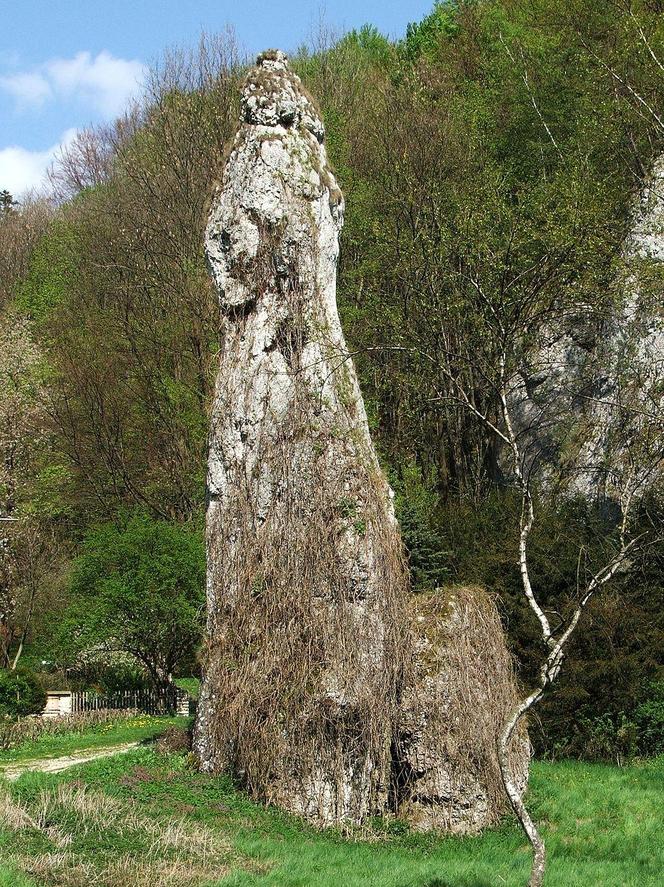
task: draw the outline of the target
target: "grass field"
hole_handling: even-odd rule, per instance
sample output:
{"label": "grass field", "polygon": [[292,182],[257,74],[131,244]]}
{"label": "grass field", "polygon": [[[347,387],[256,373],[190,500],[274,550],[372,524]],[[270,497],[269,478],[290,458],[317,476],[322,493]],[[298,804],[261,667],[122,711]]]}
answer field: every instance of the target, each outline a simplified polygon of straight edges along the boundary
{"label": "grass field", "polygon": [[170,725],[183,726],[188,721],[184,718],[147,716],[140,714],[133,718],[99,725],[83,733],[44,735],[33,741],[22,743],[19,747],[0,751],[0,775],[4,766],[14,763],[66,755],[76,751],[83,751],[128,742],[136,742],[148,741],[159,735]]}
{"label": "grass field", "polygon": [[[185,755],[164,755],[142,748],[119,757],[104,759],[55,775],[29,773],[0,790],[0,886],[103,884],[112,887],[223,885],[227,887],[370,887],[490,887],[526,884],[530,858],[528,847],[517,828],[511,823],[477,838],[443,839],[413,835],[401,822],[378,822],[349,836],[315,832],[294,818],[254,805],[226,779],[211,779],[191,771]],[[548,887],[660,887],[664,870],[664,843],[661,838],[664,797],[664,758],[623,768],[570,762],[533,764],[530,803],[544,829],[549,850]]]}

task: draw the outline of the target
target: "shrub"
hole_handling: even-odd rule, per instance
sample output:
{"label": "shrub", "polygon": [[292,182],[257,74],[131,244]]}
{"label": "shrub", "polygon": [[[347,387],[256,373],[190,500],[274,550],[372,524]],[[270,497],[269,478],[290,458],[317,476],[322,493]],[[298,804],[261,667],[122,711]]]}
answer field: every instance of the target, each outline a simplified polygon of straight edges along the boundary
{"label": "shrub", "polygon": [[617,715],[607,714],[589,719],[581,719],[579,723],[579,736],[583,738],[583,744],[580,756],[587,760],[602,761],[611,761],[621,764],[634,757],[637,751],[637,738],[635,724],[622,712]]}
{"label": "shrub", "polygon": [[640,704],[635,710],[633,718],[637,734],[640,755],[649,756],[664,754],[664,681],[652,682],[649,688],[650,698]]}
{"label": "shrub", "polygon": [[46,702],[46,694],[39,681],[33,674],[23,671],[11,671],[4,669],[0,671],[0,716],[19,717],[42,712]]}
{"label": "shrub", "polygon": [[582,716],[567,724],[567,733],[561,736],[548,752],[553,758],[576,757],[594,761],[612,761],[621,764],[635,757],[653,757],[664,753],[664,681],[653,681],[644,685],[640,694],[641,701],[628,711],[608,712],[595,716]]}
{"label": "shrub", "polygon": [[171,725],[157,741],[156,745],[156,749],[159,753],[166,754],[171,754],[191,751],[192,739],[190,731],[184,728],[172,726]]}

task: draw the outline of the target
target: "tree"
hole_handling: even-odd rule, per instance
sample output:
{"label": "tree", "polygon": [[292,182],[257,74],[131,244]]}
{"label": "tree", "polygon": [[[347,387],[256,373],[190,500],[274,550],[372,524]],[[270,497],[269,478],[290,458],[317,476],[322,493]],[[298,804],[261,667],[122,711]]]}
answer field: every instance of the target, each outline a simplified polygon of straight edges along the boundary
{"label": "tree", "polygon": [[230,38],[202,40],[198,52],[173,54],[151,79],[149,102],[117,126],[83,134],[63,152],[50,176],[60,196],[72,196],[39,244],[19,295],[21,305],[33,318],[52,371],[49,382],[49,411],[58,445],[72,472],[73,491],[83,526],[87,520],[107,521],[122,507],[141,507],[165,519],[185,520],[200,511],[204,498],[207,421],[205,411],[212,389],[217,340],[218,315],[205,269],[201,235],[209,207],[210,186],[221,165],[224,144],[234,127],[237,68],[236,50]]}
{"label": "tree", "polygon": [[[467,223],[474,236],[457,254],[461,259],[439,303],[436,352],[419,349],[420,358],[434,364],[443,382],[437,400],[456,403],[494,436],[503,483],[516,491],[520,505],[517,546],[523,596],[539,624],[541,658],[537,678],[508,716],[498,742],[498,756],[505,789],[511,805],[535,852],[529,887],[541,887],[545,869],[545,845],[510,770],[508,754],[517,725],[557,679],[569,644],[591,599],[626,567],[645,538],[633,532],[635,514],[643,497],[661,480],[663,420],[661,375],[652,369],[657,339],[644,334],[631,321],[641,305],[652,319],[649,286],[658,291],[662,267],[640,255],[631,256],[629,273],[618,277],[608,289],[611,298],[603,303],[598,288],[613,265],[605,266],[599,243],[593,243],[602,216],[579,169],[575,178],[570,164],[565,183],[546,181],[517,195],[494,188],[489,227],[485,209],[490,197],[486,192],[479,211],[468,207]],[[552,599],[549,588],[536,588],[530,577],[530,544],[540,501],[554,508],[579,491],[599,496],[599,505],[612,516],[605,524],[605,537],[593,553],[579,547],[576,589],[570,607]],[[450,342],[447,320],[452,320],[459,305],[476,331],[475,348],[461,351]],[[572,337],[582,338],[571,360]],[[604,478],[600,486],[589,482],[599,474]],[[604,250],[613,241],[604,237]]]}
{"label": "tree", "polygon": [[10,192],[5,189],[0,192],[0,214],[7,214],[11,212],[17,204]]}
{"label": "tree", "polygon": [[53,208],[45,201],[24,200],[20,208],[12,204],[10,209],[0,209],[0,307],[4,307],[7,302],[17,294],[17,290],[28,269],[34,248],[43,234],[53,213]]}
{"label": "tree", "polygon": [[[29,506],[31,484],[45,441],[43,391],[40,379],[40,351],[33,341],[29,324],[12,310],[5,310],[0,316],[0,429],[0,542],[0,664],[15,667],[20,657],[33,613],[37,591],[35,567],[37,562],[27,552],[35,552],[34,528],[30,531]],[[17,636],[21,639],[17,655],[10,659],[10,647]],[[19,627],[16,622],[17,608],[29,620]],[[22,567],[31,562],[27,592],[25,582],[27,576]],[[21,607],[24,590],[32,602],[26,607]]]}
{"label": "tree", "polygon": [[91,531],[84,540],[81,553],[74,563],[71,584],[71,603],[59,636],[59,643],[64,658],[70,660],[115,652],[129,653],[146,669],[155,685],[161,688],[170,686],[177,665],[193,654],[200,640],[203,619],[205,562],[202,541],[194,528],[153,519],[144,513],[132,513],[122,522],[103,525]]}
{"label": "tree", "polygon": [[30,638],[35,634],[35,623],[42,612],[50,609],[52,615],[55,609],[51,588],[62,564],[62,546],[48,522],[34,515],[25,515],[13,525],[10,538],[12,566],[12,576],[15,586],[12,614],[11,637],[15,644],[9,657],[10,669],[15,670]]}

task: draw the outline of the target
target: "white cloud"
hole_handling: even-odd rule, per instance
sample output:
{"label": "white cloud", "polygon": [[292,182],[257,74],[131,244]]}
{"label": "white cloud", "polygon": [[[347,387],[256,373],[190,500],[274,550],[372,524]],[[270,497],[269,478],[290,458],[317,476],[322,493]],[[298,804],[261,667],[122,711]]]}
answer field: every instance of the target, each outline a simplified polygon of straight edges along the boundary
{"label": "white cloud", "polygon": [[74,99],[91,107],[106,117],[116,116],[123,111],[130,99],[138,95],[146,73],[145,67],[140,61],[117,58],[105,50],[93,57],[90,52],[83,51],[68,59],[53,59],[31,70],[0,78],[0,88],[14,97],[20,108],[41,106],[47,101]]}
{"label": "white cloud", "polygon": [[52,90],[46,78],[41,73],[22,73],[7,77],[0,78],[0,87],[13,96],[20,106],[32,105],[39,106],[48,98],[52,97]]}
{"label": "white cloud", "polygon": [[74,139],[78,131],[71,129],[66,131],[58,143],[43,151],[30,151],[19,146],[10,146],[0,150],[0,190],[7,190],[16,197],[20,197],[23,193],[31,189],[39,189],[45,182],[45,175],[47,170],[57,153]]}
{"label": "white cloud", "polygon": [[[0,77],[0,90],[12,97],[20,110],[40,108],[47,103],[73,102],[94,110],[103,118],[108,119],[120,115],[131,99],[139,95],[145,79],[146,69],[142,62],[115,57],[105,50],[95,56],[84,50],[71,58],[55,58],[33,68]],[[32,151],[15,144],[0,148],[0,190],[5,189],[17,196],[32,188],[39,188],[44,182],[46,171],[60,149],[75,137],[76,129],[67,130],[57,143],[43,150]],[[0,61],[7,65],[8,59],[0,55]]]}
{"label": "white cloud", "polygon": [[55,91],[67,95],[79,95],[96,107],[107,116],[115,116],[123,110],[130,99],[138,94],[146,72],[143,63],[113,57],[110,53],[103,51],[94,58],[87,52],[80,52],[73,59],[48,62],[47,70]]}

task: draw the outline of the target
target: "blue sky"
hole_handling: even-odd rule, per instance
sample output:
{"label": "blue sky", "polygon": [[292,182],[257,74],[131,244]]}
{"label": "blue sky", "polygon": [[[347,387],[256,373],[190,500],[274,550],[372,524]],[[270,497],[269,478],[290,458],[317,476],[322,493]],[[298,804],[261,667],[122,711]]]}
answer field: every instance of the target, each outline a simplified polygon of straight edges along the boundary
{"label": "blue sky", "polygon": [[431,8],[434,0],[330,0],[326,3],[289,0],[262,3],[257,0],[55,0],[0,0],[0,189],[6,188],[18,196],[28,187],[38,187],[48,166],[59,146],[71,139],[79,128],[114,118],[138,90],[146,68],[169,47],[195,44],[201,31],[216,32],[231,24],[242,47],[252,54],[270,46],[291,50],[310,41],[321,21],[336,32],[371,23],[388,36],[402,36],[408,22],[420,20]]}

